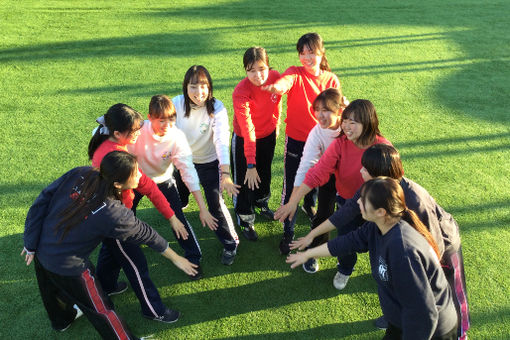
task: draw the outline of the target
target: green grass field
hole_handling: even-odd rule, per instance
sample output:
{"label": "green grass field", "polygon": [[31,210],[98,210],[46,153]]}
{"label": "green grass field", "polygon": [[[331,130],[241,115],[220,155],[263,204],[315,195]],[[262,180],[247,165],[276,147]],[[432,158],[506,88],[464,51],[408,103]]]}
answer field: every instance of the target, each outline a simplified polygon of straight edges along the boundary
{"label": "green grass field", "polygon": [[[323,36],[330,65],[341,80],[346,97],[370,99],[377,108],[383,134],[400,150],[407,176],[424,186],[460,223],[472,320],[471,339],[502,339],[510,337],[510,246],[510,98],[510,37],[508,1],[393,1],[389,0],[347,1],[169,1],[0,1],[0,123],[2,165],[0,171],[0,339],[98,339],[98,335],[87,320],[81,319],[62,335],[52,331],[40,298],[33,269],[25,266],[20,255],[25,214],[40,190],[71,167],[88,164],[86,150],[96,119],[114,103],[123,102],[146,114],[151,95],[163,93],[172,96],[179,95],[184,74],[191,64],[204,64],[213,76],[216,97],[224,102],[232,116],[231,92],[243,77],[242,56],[247,47],[260,44],[268,50],[271,66],[281,72],[299,62],[294,46],[299,36],[313,30]],[[375,283],[371,277],[367,254],[362,254],[347,288],[340,293],[331,285],[336,261],[332,259],[320,259],[321,271],[311,276],[298,269],[291,271],[277,251],[282,228],[278,222],[257,221],[260,239],[255,244],[242,239],[234,266],[226,267],[219,262],[222,247],[212,232],[199,226],[196,205],[186,211],[199,237],[204,254],[203,265],[205,279],[190,283],[184,274],[159,255],[146,248],[151,275],[167,305],[183,312],[178,323],[167,325],[142,319],[138,302],[132,291],[113,298],[119,313],[138,336],[153,334],[158,339],[339,339],[378,339],[384,334],[372,327],[372,320],[380,315]],[[164,219],[144,200],[138,216],[151,224],[180,251]],[[273,195],[269,206],[278,208],[282,181],[283,128],[273,166]],[[300,213],[296,235],[307,233],[308,221]]]}

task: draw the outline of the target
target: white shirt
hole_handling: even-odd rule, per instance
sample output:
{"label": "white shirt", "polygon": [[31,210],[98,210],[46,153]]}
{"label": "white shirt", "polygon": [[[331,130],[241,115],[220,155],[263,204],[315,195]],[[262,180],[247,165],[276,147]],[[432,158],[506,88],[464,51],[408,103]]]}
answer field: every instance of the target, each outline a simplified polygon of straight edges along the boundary
{"label": "white shirt", "polygon": [[341,131],[341,127],[335,130],[321,128],[318,123],[310,132],[308,136],[305,144],[297,173],[295,178],[294,187],[300,186],[304,180],[308,170],[317,163],[319,159],[334,139],[338,137]]}
{"label": "white shirt", "polygon": [[195,108],[191,107],[190,113],[189,117],[185,117],[184,95],[180,95],[173,98],[172,100],[177,112],[176,125],[185,134],[193,154],[193,162],[199,164],[208,163],[218,159],[220,165],[230,165],[229,148],[230,129],[227,111],[222,102],[216,99],[214,106],[214,112],[211,118],[207,112],[206,107]]}
{"label": "white shirt", "polygon": [[187,186],[191,193],[200,189],[198,176],[192,160],[192,153],[185,136],[184,133],[174,126],[163,136],[159,136],[154,133],[150,120],[146,120],[142,128],[136,143],[133,145],[127,145],[128,151],[137,156],[138,163],[141,170],[156,183],[161,183],[170,180],[174,183],[173,175],[173,165],[175,165],[180,172],[183,181]]}

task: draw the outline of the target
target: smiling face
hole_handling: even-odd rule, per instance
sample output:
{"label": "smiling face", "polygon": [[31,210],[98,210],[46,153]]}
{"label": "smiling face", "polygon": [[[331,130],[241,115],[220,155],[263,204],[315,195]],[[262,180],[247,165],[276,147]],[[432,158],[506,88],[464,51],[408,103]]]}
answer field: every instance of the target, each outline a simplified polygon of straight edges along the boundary
{"label": "smiling face", "polygon": [[299,58],[301,63],[307,72],[313,75],[318,75],[320,72],[320,64],[322,60],[322,54],[318,51],[312,51],[308,45],[304,45],[302,50],[299,54]]}
{"label": "smiling face", "polygon": [[143,122],[138,122],[134,125],[139,127],[132,130],[128,131],[122,133],[118,131],[114,131],[114,135],[115,139],[116,142],[122,145],[135,144],[140,134],[140,129],[142,128]]}
{"label": "smiling face", "polygon": [[340,125],[340,113],[332,111],[326,107],[322,101],[319,101],[314,108],[314,112],[319,124],[322,129],[327,129],[336,130]]}
{"label": "smiling face", "polygon": [[267,64],[263,61],[261,60],[257,60],[251,64],[249,69],[246,69],[246,71],[247,77],[252,84],[258,87],[258,86],[262,86],[267,80],[269,72],[269,68]]}
{"label": "smiling face", "polygon": [[150,115],[148,117],[151,123],[152,129],[154,133],[155,134],[159,136],[163,136],[167,134],[174,125],[176,120],[176,114],[174,114],[169,116],[157,118]]}
{"label": "smiling face", "polygon": [[352,115],[348,117],[344,117],[342,120],[342,130],[348,139],[356,144],[356,143],[358,139],[361,135],[363,131],[363,124],[360,123],[352,119]]}
{"label": "smiling face", "polygon": [[209,94],[209,88],[208,84],[203,82],[197,83],[192,83],[190,82],[187,86],[187,90],[189,98],[196,106],[200,107],[204,106],[208,98]]}

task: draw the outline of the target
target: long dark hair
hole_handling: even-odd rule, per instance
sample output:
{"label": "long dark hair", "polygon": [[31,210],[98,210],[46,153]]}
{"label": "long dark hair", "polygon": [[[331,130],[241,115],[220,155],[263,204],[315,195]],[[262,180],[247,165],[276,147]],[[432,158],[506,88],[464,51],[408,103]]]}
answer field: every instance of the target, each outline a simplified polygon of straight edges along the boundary
{"label": "long dark hair", "polygon": [[[344,110],[342,114],[342,123],[346,118],[362,124],[362,131],[355,143],[359,146],[370,146],[375,142],[376,136],[381,136],[377,114],[374,105],[369,100],[361,99],[356,99],[349,104]],[[345,134],[343,130],[339,137]]]}
{"label": "long dark hair", "polygon": [[315,53],[320,52],[322,56],[320,65],[320,69],[324,71],[331,71],[328,61],[326,57],[326,53],[322,37],[317,33],[311,32],[313,33],[307,33],[300,37],[296,45],[296,48],[299,53],[302,53],[305,46]]}
{"label": "long dark hair", "polygon": [[187,71],[184,77],[183,85],[183,89],[185,110],[185,117],[189,117],[191,109],[191,100],[188,93],[187,87],[189,83],[198,84],[207,84],[209,91],[205,104],[208,115],[213,115],[214,109],[215,99],[213,95],[213,84],[212,79],[208,71],[204,66],[198,65],[192,65]]}
{"label": "long dark hair", "polygon": [[62,233],[59,241],[63,240],[70,230],[87,218],[87,216],[102,206],[106,198],[121,199],[121,191],[113,184],[117,182],[121,184],[126,182],[134,173],[137,163],[135,156],[123,151],[114,151],[109,153],[103,158],[99,169],[93,168],[77,180],[76,184],[71,195],[73,200],[71,204],[59,214],[60,220],[54,228],[55,233]]}
{"label": "long dark hair", "polygon": [[372,146],[365,150],[362,157],[361,162],[362,165],[367,171],[371,177],[386,176],[400,181],[404,174],[403,168],[399,153],[393,146],[380,143]]}
{"label": "long dark hair", "polygon": [[143,124],[143,118],[141,114],[126,104],[118,103],[109,108],[104,116],[104,125],[108,130],[109,134],[102,134],[101,131],[102,124],[97,128],[89,143],[88,150],[89,159],[92,160],[94,154],[98,147],[108,138],[114,136],[114,132],[117,131],[122,133],[135,131],[141,128]]}
{"label": "long dark hair", "polygon": [[422,235],[427,241],[433,249],[439,259],[441,258],[438,247],[431,234],[427,228],[421,221],[413,210],[407,208],[405,201],[404,193],[398,181],[392,178],[386,177],[377,177],[364,183],[361,188],[361,199],[364,205],[366,201],[370,202],[371,206],[375,209],[383,208],[390,217],[397,217],[403,219]]}

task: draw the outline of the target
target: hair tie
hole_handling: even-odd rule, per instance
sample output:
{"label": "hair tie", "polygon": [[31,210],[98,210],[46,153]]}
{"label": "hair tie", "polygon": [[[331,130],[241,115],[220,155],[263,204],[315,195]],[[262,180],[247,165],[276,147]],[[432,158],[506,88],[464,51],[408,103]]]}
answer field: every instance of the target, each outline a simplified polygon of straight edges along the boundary
{"label": "hair tie", "polygon": [[[110,135],[109,130],[106,126],[104,115],[96,119],[96,122],[101,126],[99,131],[101,135]],[[97,130],[97,127],[93,132],[94,135]]]}

